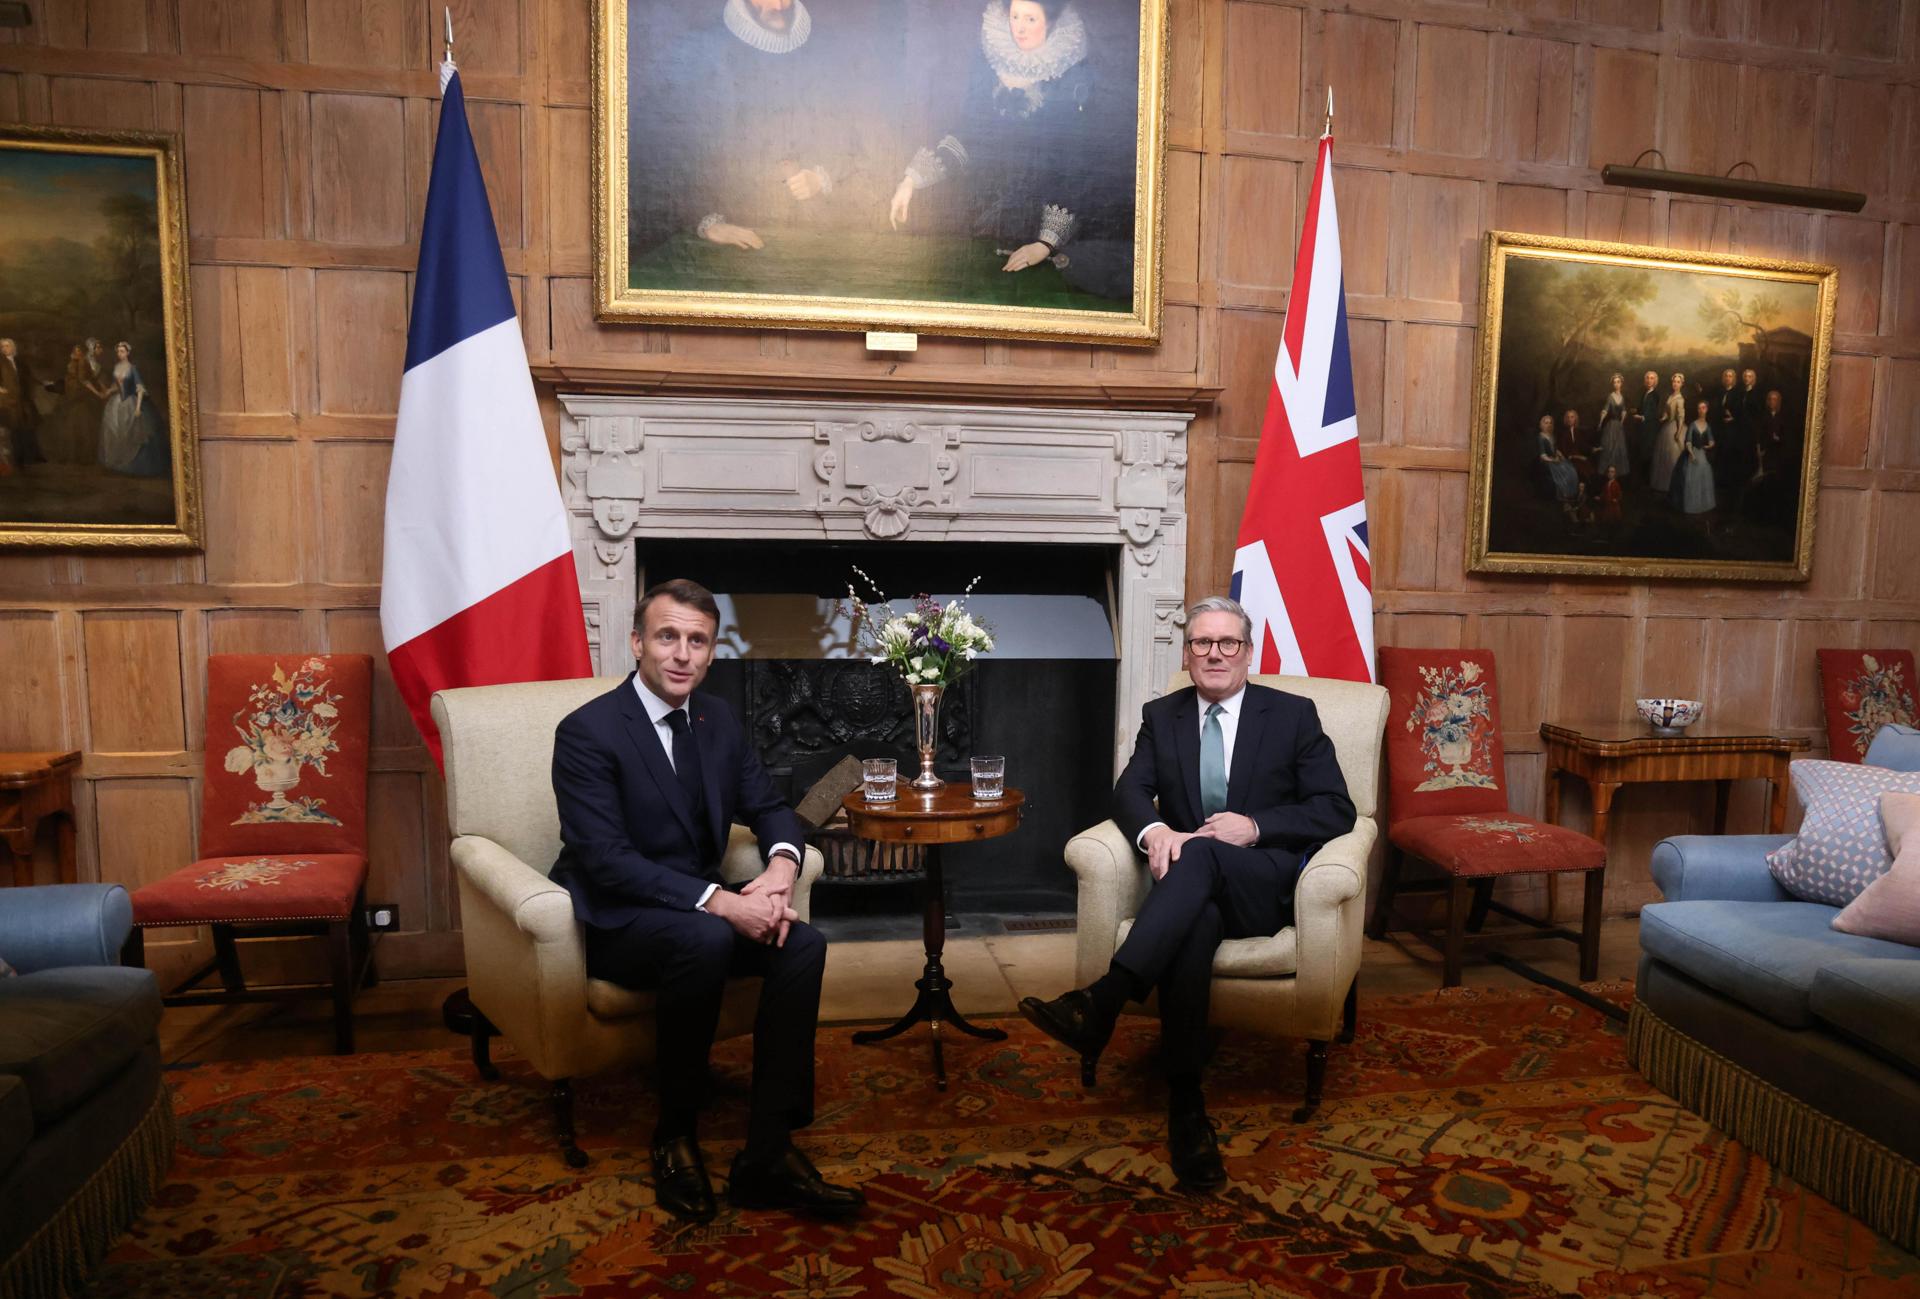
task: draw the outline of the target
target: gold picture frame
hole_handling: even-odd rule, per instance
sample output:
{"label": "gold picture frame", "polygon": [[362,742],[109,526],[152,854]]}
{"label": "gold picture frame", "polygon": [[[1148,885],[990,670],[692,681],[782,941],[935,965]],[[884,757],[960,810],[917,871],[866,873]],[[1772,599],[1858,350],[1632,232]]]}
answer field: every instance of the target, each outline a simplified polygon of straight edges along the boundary
{"label": "gold picture frame", "polygon": [[[978,105],[971,82],[990,70],[993,0],[974,5],[903,6],[896,0],[815,0],[818,14],[794,0],[781,32],[790,41],[799,12],[807,13],[804,55],[825,71],[791,79],[789,111],[771,121],[812,123],[812,135],[783,152],[772,130],[743,127],[764,82],[702,46],[727,48],[730,7],[751,12],[757,0],[693,0],[670,6],[639,0],[594,0],[592,64],[593,241],[596,315],[599,321],[790,329],[875,330],[1147,346],[1160,339],[1167,0],[1047,0],[1057,35],[1080,23],[1086,58],[1029,96],[1072,190],[1089,195],[1064,246],[1035,232],[1020,249],[980,233],[988,219],[977,212],[967,226],[961,180],[999,175],[954,140],[964,128],[914,127]],[[689,206],[708,182],[778,223],[789,192],[814,191],[793,205],[792,224],[737,223],[716,201],[697,223]],[[814,144],[847,159],[847,173],[823,192],[791,156]],[[958,176],[927,198],[917,187],[896,227],[897,197],[886,193],[925,154],[919,174]],[[706,231],[749,227],[759,247],[721,245]],[[949,27],[972,34],[965,60],[956,57]],[[1079,154],[1057,143],[1069,135],[1095,143]],[[1001,275],[1001,258],[1027,260],[1016,276]],[[1051,224],[1055,206],[1018,204]],[[764,178],[775,171],[787,178],[785,192]],[[1120,115],[1131,84],[1132,112]]]}
{"label": "gold picture frame", "polygon": [[199,550],[203,535],[182,174],[175,138],[155,133],[0,126],[0,192],[6,195],[10,237],[0,249],[0,510],[0,548],[110,548]]}
{"label": "gold picture frame", "polygon": [[1486,236],[1471,442],[1467,566],[1471,573],[1805,582],[1810,574],[1838,270],[1822,264],[1493,231]]}

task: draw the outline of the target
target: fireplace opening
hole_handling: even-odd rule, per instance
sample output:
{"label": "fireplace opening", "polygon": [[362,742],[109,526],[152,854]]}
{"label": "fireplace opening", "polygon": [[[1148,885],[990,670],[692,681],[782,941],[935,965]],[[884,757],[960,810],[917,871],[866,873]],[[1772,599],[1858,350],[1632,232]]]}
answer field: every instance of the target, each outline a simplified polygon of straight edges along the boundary
{"label": "fireplace opening", "polygon": [[[1027,796],[1021,829],[996,841],[945,849],[949,927],[990,931],[991,918],[1064,915],[1074,910],[1074,881],[1061,856],[1068,837],[1108,816],[1117,667],[1114,604],[1118,546],[960,542],[837,542],[764,539],[641,539],[637,543],[639,590],[670,577],[689,577],[713,589],[723,612],[716,659],[705,686],[735,708],[783,795],[794,803],[842,757],[897,757],[904,777],[918,769],[907,690],[896,674],[861,657],[845,604],[848,581],[872,598],[855,565],[902,608],[919,593],[947,600],[974,583],[968,607],[991,628],[997,644],[945,697],[936,767],[942,778],[964,784],[970,754],[1006,754],[1008,782]],[[850,872],[844,854],[814,891],[814,916],[845,934],[917,933],[920,904],[918,862],[868,851]]]}

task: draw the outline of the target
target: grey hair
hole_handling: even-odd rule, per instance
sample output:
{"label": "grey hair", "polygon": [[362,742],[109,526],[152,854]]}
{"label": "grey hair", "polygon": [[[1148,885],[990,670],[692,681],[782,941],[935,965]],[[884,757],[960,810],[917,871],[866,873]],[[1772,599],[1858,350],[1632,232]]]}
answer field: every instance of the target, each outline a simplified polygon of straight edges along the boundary
{"label": "grey hair", "polygon": [[1200,615],[1216,612],[1232,614],[1241,620],[1243,628],[1243,638],[1250,642],[1253,638],[1252,620],[1241,604],[1228,596],[1215,595],[1204,598],[1190,605],[1185,612],[1189,627]]}

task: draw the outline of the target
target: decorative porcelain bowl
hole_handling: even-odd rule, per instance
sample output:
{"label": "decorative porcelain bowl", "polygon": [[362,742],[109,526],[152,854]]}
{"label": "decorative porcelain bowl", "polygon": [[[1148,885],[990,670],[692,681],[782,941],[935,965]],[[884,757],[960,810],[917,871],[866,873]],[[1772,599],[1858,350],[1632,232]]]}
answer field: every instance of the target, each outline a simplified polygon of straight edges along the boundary
{"label": "decorative porcelain bowl", "polygon": [[1703,701],[1677,698],[1648,698],[1635,700],[1637,711],[1652,727],[1656,734],[1673,737],[1682,734],[1685,728],[1698,721],[1705,714]]}

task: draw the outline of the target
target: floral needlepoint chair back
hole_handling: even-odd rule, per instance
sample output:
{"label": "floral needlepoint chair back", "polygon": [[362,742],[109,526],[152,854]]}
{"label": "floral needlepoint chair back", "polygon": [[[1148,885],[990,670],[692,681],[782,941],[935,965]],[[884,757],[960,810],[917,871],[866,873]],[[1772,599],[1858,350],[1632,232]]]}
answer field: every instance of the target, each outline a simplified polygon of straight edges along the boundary
{"label": "floral needlepoint chair back", "polygon": [[1384,648],[1380,652],[1381,678],[1390,698],[1386,743],[1389,775],[1389,825],[1418,817],[1508,810],[1494,655],[1487,650],[1419,650]]}
{"label": "floral needlepoint chair back", "polygon": [[1860,764],[1881,727],[1890,723],[1912,726],[1920,725],[1920,707],[1915,706],[1920,687],[1915,679],[1915,654],[1905,650],[1865,650],[1821,649],[1817,652],[1831,759]]}
{"label": "floral needlepoint chair back", "polygon": [[366,853],[371,667],[368,655],[215,655],[209,661],[200,851],[203,858],[261,853]]}

